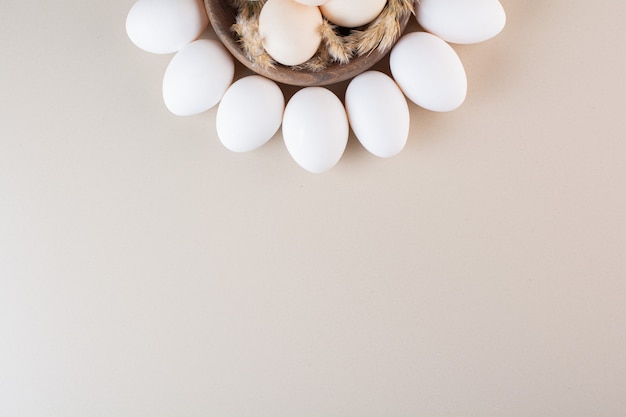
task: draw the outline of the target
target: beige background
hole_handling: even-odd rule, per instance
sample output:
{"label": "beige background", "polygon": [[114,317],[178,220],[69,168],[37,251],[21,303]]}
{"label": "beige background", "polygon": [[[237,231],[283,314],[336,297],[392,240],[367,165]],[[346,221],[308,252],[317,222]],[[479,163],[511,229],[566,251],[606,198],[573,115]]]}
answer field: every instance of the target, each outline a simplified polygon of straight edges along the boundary
{"label": "beige background", "polygon": [[433,114],[411,106],[411,136],[405,151],[390,161],[369,156],[352,137],[343,161],[326,175],[311,175],[291,161],[279,135],[259,151],[242,155],[225,151],[214,134],[215,111],[183,119],[168,114],[160,98],[160,79],[171,56],[154,56],[138,50],[126,38],[123,21],[133,1],[0,1],[0,417],[32,416],[626,416],[626,111],[625,1],[503,0],[510,22],[500,37],[480,45],[457,47],[470,79],[466,105],[451,114]]}

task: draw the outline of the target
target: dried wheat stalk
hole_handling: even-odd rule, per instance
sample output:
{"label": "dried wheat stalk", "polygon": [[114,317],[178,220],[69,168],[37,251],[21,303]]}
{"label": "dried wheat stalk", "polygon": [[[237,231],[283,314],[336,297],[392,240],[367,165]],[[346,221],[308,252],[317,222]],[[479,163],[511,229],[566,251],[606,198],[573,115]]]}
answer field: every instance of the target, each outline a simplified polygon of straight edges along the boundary
{"label": "dried wheat stalk", "polygon": [[[321,27],[322,41],[319,49],[315,56],[303,64],[292,68],[296,70],[321,71],[332,63],[347,64],[353,57],[366,55],[376,50],[383,53],[390,49],[401,35],[400,21],[408,14],[414,13],[413,0],[388,0],[385,7],[378,17],[364,28],[351,31],[348,35],[342,36],[336,27],[325,19]],[[265,69],[273,68],[277,63],[265,52],[262,44],[263,40],[258,29],[259,15],[265,0],[228,0],[232,7],[238,11],[236,21],[232,28],[237,35],[244,52],[253,65]]]}

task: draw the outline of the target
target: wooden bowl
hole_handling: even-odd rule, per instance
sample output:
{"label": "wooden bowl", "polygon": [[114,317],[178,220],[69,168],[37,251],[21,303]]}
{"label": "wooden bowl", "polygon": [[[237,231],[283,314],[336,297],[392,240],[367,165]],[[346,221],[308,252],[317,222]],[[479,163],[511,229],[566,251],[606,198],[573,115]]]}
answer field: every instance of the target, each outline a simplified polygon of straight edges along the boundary
{"label": "wooden bowl", "polygon": [[[245,56],[231,27],[235,23],[236,11],[224,0],[204,0],[209,19],[218,37],[233,56],[244,65],[256,73],[280,83],[298,86],[319,86],[332,84],[347,80],[367,70],[383,58],[389,51],[382,53],[376,50],[367,55],[354,58],[347,64],[341,64],[337,63],[329,65],[326,69],[317,72],[305,70],[295,70],[290,67],[278,64],[272,69],[264,69],[253,66],[252,62]],[[403,32],[411,15],[406,15],[400,23]]]}

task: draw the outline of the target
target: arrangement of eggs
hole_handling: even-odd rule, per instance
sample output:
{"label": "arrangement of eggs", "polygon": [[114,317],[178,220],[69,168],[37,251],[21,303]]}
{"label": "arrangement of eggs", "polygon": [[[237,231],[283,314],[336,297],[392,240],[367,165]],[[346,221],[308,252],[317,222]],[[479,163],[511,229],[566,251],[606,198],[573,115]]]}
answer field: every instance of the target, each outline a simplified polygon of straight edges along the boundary
{"label": "arrangement of eggs", "polygon": [[[281,127],[286,148],[296,163],[310,172],[319,173],[330,169],[342,158],[351,129],[364,148],[378,157],[389,158],[401,152],[407,142],[410,122],[408,100],[430,111],[445,112],[458,108],[466,99],[467,79],[463,65],[450,43],[467,44],[485,41],[497,35],[505,25],[505,12],[498,0],[419,0],[415,7],[417,21],[424,30],[403,35],[391,50],[389,61],[392,76],[376,71],[366,71],[349,81],[343,101],[325,87],[305,87],[296,92],[286,104],[280,84],[259,75],[250,75],[234,81],[235,68],[234,59],[218,40],[198,39],[210,24],[202,0],[137,0],[128,13],[126,24],[127,35],[135,45],[146,51],[159,54],[175,53],[163,77],[163,98],[166,106],[173,114],[183,116],[199,114],[218,105],[216,116],[217,137],[228,150],[246,152],[259,148],[272,138]],[[388,0],[266,0],[259,18],[259,31],[263,37],[263,46],[268,54],[282,65],[293,66],[310,59],[318,50],[321,40],[320,27],[324,18],[337,26],[352,28],[364,25],[376,18]]]}
{"label": "arrangement of eggs", "polygon": [[283,65],[292,66],[302,64],[314,56],[318,50],[322,40],[321,26],[324,18],[333,24],[346,28],[354,28],[366,25],[372,21],[381,13],[387,2],[386,0],[271,0],[264,4],[259,19],[259,31],[263,39],[263,46],[266,51],[274,60]]}

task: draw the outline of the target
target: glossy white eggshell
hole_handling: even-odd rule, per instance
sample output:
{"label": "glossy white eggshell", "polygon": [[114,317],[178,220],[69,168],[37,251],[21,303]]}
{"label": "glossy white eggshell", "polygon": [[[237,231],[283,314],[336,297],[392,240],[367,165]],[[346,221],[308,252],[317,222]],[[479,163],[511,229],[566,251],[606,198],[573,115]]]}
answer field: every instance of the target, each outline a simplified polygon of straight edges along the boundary
{"label": "glossy white eggshell", "polygon": [[506,15],[504,9],[498,0],[420,0],[416,10],[416,17],[422,28],[434,34],[451,43],[464,44],[470,44],[482,42],[492,38],[501,32],[506,22]]}
{"label": "glossy white eggshell", "polygon": [[237,152],[247,152],[259,148],[269,140],[278,130],[281,124],[285,103],[283,93],[277,84],[264,77],[255,75],[242,78],[231,85],[224,95],[218,107],[216,118],[216,128],[219,140],[227,149]]}
{"label": "glossy white eggshell", "polygon": [[453,48],[437,36],[424,32],[414,32],[403,36],[392,49],[390,56],[390,66],[393,77],[404,93],[411,101],[420,106],[429,110],[442,112],[451,111],[457,108],[464,102],[467,92],[467,77],[461,61]]}
{"label": "glossy white eggshell", "polygon": [[349,119],[350,125],[357,138],[368,151],[377,156],[385,158],[396,155],[404,148],[409,134],[410,118],[408,104],[403,94],[395,82],[387,75],[377,71],[368,71],[354,78],[347,87],[345,98],[345,104]]}
{"label": "glossy white eggshell", "polygon": [[345,150],[349,134],[349,126],[345,108],[337,96],[327,89],[320,87],[307,87],[297,92],[290,100],[285,109],[282,130],[284,141],[288,151],[294,160],[302,167],[310,172],[317,173],[328,171],[340,160]]}
{"label": "glossy white eggshell", "polygon": [[126,30],[131,41],[140,48],[151,53],[164,54],[176,52],[189,43],[198,38],[208,25],[208,18],[202,0],[139,0],[130,8],[126,21]]}
{"label": "glossy white eggshell", "polygon": [[324,17],[336,25],[351,28],[358,27],[369,23],[377,17],[385,7],[387,0],[330,0],[320,7]]}
{"label": "glossy white eggshell", "polygon": [[234,75],[234,63],[232,57],[219,41],[201,39],[188,44],[173,57],[165,72],[163,80],[163,97],[166,107],[173,113],[180,116],[194,115],[210,109],[218,103],[232,82]]}
{"label": "glossy white eggshell", "polygon": [[290,66],[302,64],[315,55],[321,42],[322,37],[320,29],[323,21],[321,13],[318,7],[305,5],[291,0],[268,0],[264,5],[259,16],[259,32],[263,40],[263,46],[267,53],[278,62],[284,65]]}

